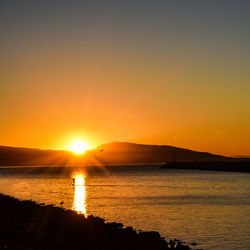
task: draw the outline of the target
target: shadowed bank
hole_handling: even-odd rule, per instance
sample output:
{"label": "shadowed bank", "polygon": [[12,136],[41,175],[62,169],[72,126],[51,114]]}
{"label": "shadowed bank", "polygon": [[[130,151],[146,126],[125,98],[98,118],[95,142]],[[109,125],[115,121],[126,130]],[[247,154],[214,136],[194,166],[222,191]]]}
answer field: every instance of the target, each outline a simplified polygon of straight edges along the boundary
{"label": "shadowed bank", "polygon": [[82,215],[70,210],[66,210],[50,205],[40,205],[31,201],[20,201],[14,198],[0,194],[0,206],[1,210],[0,217],[0,247],[8,249],[86,249],[90,250],[107,249],[111,250],[140,249],[156,250],[159,249],[190,249],[189,246],[183,244],[177,240],[168,242],[163,239],[158,232],[137,232],[131,227],[123,228],[122,223],[105,223],[103,219],[92,216],[86,218]]}

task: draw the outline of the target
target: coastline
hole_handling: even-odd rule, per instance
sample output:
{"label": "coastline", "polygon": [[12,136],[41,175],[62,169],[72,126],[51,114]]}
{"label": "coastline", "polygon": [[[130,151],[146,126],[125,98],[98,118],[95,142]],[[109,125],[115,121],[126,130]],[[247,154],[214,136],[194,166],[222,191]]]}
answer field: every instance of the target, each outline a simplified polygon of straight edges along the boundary
{"label": "coastline", "polygon": [[250,163],[249,159],[244,161],[204,161],[184,162],[176,162],[178,161],[169,162],[160,167],[160,169],[173,169],[192,170],[198,170],[217,171],[234,172],[238,172],[249,173],[250,171]]}
{"label": "coastline", "polygon": [[95,217],[91,215],[87,217],[74,211],[61,208],[50,205],[38,204],[30,200],[22,201],[0,193],[0,206],[1,210],[0,217],[0,248],[11,249],[74,249],[103,250],[107,249],[112,250],[123,250],[128,249],[135,250],[142,249],[151,250],[178,249],[183,250],[192,249],[187,245],[182,244],[179,240],[170,240],[169,242],[162,238],[158,232],[143,232],[141,231],[137,232],[131,227],[123,228],[122,223],[105,223],[103,218]]}

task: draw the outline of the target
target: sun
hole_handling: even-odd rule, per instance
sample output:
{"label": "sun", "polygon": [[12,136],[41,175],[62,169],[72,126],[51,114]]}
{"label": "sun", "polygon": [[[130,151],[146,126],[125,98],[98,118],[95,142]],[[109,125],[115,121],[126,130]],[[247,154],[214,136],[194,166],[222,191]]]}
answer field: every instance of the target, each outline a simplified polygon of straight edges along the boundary
{"label": "sun", "polygon": [[82,154],[89,149],[88,144],[82,140],[78,139],[74,140],[73,140],[70,145],[69,148],[69,150],[75,154],[79,154],[78,155]]}

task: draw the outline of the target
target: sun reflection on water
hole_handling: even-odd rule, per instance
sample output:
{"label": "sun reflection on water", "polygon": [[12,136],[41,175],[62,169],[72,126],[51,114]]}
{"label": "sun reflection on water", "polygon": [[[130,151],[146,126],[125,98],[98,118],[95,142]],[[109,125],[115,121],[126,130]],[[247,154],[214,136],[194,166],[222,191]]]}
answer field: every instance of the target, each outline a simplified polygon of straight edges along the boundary
{"label": "sun reflection on water", "polygon": [[74,196],[74,200],[72,209],[78,212],[79,213],[83,214],[86,216],[87,216],[86,205],[86,196],[85,181],[85,177],[83,174],[79,174],[75,176],[73,180]]}

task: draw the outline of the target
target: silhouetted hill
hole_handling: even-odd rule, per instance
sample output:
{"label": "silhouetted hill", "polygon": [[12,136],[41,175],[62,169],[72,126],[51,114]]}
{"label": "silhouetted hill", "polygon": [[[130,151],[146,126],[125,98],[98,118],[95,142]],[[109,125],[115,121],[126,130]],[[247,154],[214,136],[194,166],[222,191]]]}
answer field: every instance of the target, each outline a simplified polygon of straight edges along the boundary
{"label": "silhouetted hill", "polygon": [[70,152],[59,150],[45,150],[24,148],[0,146],[0,165],[4,166],[25,165],[67,165],[90,164],[98,165],[101,164],[135,164],[158,163],[162,163],[175,161],[182,162],[205,161],[218,161],[233,160],[233,158],[216,155],[205,152],[200,152],[164,145],[149,145],[121,142],[111,142],[113,143],[104,144],[79,156],[77,156]]}
{"label": "silhouetted hill", "polygon": [[15,147],[0,146],[0,165],[14,166],[15,165],[62,165],[66,164],[69,158],[72,158],[72,153],[68,152],[69,151],[51,150],[44,150],[27,148]]}
{"label": "silhouetted hill", "polygon": [[166,145],[148,145],[132,143],[122,142],[111,142],[113,143],[104,144],[100,146],[96,149],[91,151],[92,153],[98,161],[108,163],[145,163],[162,163],[174,161],[186,162],[199,161],[222,161],[231,159],[232,158],[212,154],[204,152],[199,152]]}

